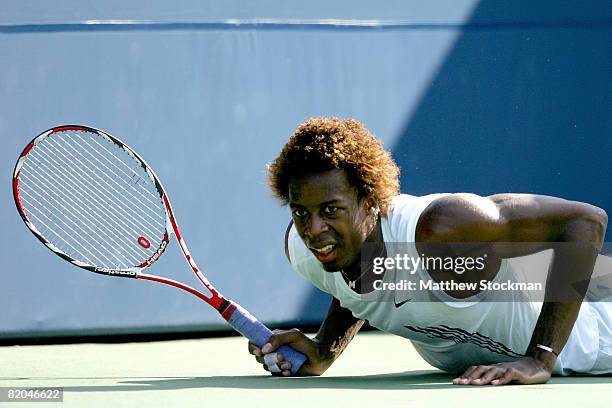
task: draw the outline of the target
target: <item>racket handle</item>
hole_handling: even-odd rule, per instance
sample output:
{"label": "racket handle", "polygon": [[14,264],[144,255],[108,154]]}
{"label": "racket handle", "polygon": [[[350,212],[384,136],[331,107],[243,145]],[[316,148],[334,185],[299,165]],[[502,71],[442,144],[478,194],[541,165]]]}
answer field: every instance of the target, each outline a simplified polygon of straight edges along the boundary
{"label": "racket handle", "polygon": [[[235,309],[227,321],[233,328],[247,338],[254,344],[261,348],[266,344],[273,333],[264,325],[260,322],[245,309],[235,302],[231,302],[230,309],[233,305]],[[305,355],[286,345],[282,345],[275,351],[282,353],[285,360],[291,363],[291,374],[295,375],[307,359]]]}

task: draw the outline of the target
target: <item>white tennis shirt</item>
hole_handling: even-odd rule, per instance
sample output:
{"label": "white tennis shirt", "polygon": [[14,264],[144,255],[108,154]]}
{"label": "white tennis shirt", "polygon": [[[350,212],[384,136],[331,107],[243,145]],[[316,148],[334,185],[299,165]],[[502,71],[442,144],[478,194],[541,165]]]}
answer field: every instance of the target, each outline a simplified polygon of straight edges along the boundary
{"label": "white tennis shirt", "polygon": [[[356,318],[365,320],[378,329],[410,339],[420,355],[433,366],[449,372],[462,372],[470,366],[516,360],[524,354],[530,341],[542,304],[538,302],[531,301],[519,292],[513,292],[507,302],[488,302],[482,299],[482,292],[460,302],[441,291],[389,291],[360,294],[352,291],[339,272],[327,272],[302,241],[293,225],[288,236],[288,247],[292,266],[295,271],[323,291],[337,298],[342,306],[350,310]],[[602,318],[597,305],[584,302],[569,339],[556,362],[553,374],[589,373],[597,361],[599,347],[599,333],[598,320]],[[420,215],[431,202],[445,194],[434,194],[420,197],[401,194],[394,198],[387,216],[381,218],[382,230],[385,243],[395,242],[414,243],[417,223]],[[520,260],[503,260],[499,271],[493,282],[517,281],[517,276],[526,272]],[[403,273],[402,278],[416,280],[429,276],[426,270],[419,268],[418,272],[412,275]],[[419,257],[414,244],[408,244],[410,256]],[[392,279],[397,281],[397,275],[386,271],[382,280]],[[387,246],[387,257],[394,256],[388,252],[393,249]]]}

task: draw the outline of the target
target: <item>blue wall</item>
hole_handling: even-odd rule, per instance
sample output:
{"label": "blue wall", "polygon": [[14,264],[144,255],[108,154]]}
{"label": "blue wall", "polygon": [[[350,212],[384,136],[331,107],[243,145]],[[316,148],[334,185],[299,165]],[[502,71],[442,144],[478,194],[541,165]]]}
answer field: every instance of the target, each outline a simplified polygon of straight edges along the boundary
{"label": "blue wall", "polygon": [[[55,257],[28,232],[15,211],[10,190],[14,160],[25,144],[39,132],[57,124],[78,123],[99,127],[121,138],[146,158],[165,184],[192,253],[215,285],[268,323],[314,323],[324,314],[328,300],[291,271],[284,258],[282,237],[290,215],[273,200],[265,184],[265,163],[273,159],[298,123],[311,116],[357,117],[391,148],[402,169],[402,191],[414,194],[442,191],[467,191],[485,194],[509,191],[551,194],[591,202],[612,212],[612,113],[610,75],[612,68],[612,3],[599,1],[573,6],[571,2],[442,1],[418,2],[390,1],[372,9],[370,2],[212,1],[91,2],[60,0],[49,11],[44,1],[5,1],[0,19],[0,136],[5,143],[0,154],[5,189],[0,189],[0,210],[5,231],[0,242],[3,256],[0,337],[216,329],[224,327],[217,314],[197,299],[167,287],[121,279],[112,279],[81,271]],[[196,285],[175,246],[150,270]]]}

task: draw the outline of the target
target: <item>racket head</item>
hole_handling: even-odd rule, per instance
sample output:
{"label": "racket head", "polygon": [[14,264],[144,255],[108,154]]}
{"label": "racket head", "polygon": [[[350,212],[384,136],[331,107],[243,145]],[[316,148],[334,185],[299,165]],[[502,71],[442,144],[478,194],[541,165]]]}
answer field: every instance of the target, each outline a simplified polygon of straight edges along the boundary
{"label": "racket head", "polygon": [[16,163],[13,176],[13,195],[18,212],[28,228],[42,243],[57,255],[77,266],[90,271],[107,275],[137,278],[141,270],[150,266],[160,257],[169,243],[171,210],[164,189],[155,173],[142,157],[124,143],[102,130],[80,125],[63,125],[46,130],[37,136],[25,147]]}

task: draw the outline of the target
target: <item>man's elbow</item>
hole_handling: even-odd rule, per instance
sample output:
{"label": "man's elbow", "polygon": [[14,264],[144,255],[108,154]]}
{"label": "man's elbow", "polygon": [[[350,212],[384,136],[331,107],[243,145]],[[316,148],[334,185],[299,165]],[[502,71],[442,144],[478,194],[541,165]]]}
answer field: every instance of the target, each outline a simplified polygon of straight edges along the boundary
{"label": "man's elbow", "polygon": [[596,222],[598,226],[598,228],[600,232],[602,243],[603,241],[605,236],[608,223],[608,215],[605,210],[604,210],[600,208],[596,207]]}
{"label": "man's elbow", "polygon": [[592,216],[592,221],[602,238],[605,234],[608,222],[608,216],[605,210],[595,206],[591,206],[593,207]]}
{"label": "man's elbow", "polygon": [[596,206],[591,205],[587,205],[587,209],[579,218],[583,226],[584,227],[580,229],[590,235],[586,238],[590,241],[600,245],[603,243],[606,232],[608,221],[608,216],[605,210]]}

